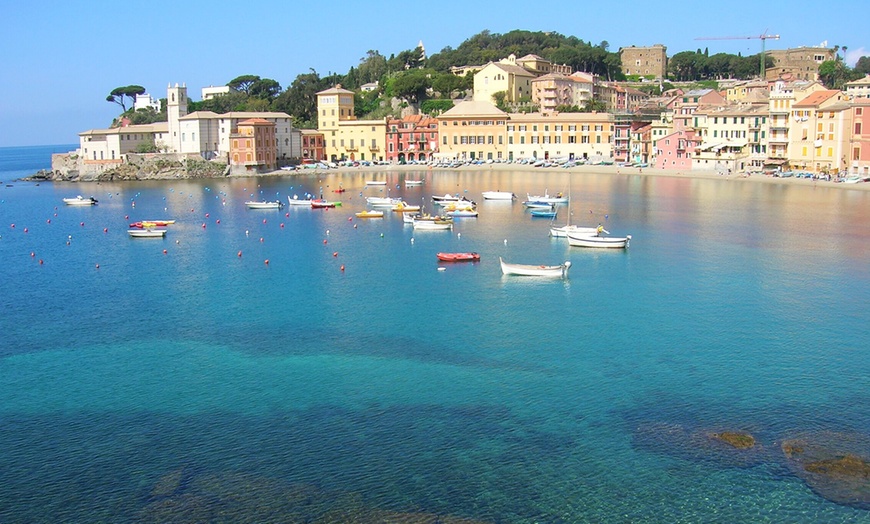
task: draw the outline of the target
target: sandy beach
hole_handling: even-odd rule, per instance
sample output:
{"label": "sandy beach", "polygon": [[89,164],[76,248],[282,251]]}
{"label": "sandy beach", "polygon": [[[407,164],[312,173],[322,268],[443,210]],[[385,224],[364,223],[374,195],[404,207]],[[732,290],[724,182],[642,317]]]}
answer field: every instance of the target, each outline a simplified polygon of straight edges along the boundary
{"label": "sandy beach", "polygon": [[[489,171],[539,172],[543,175],[571,173],[604,173],[647,176],[701,179],[721,179],[732,180],[737,183],[756,183],[779,184],[812,187],[833,187],[847,190],[870,191],[870,183],[847,183],[790,177],[783,178],[766,175],[748,175],[744,174],[720,175],[710,171],[692,170],[673,170],[595,165],[597,166],[576,166],[568,169],[558,168],[543,168],[520,164],[493,163],[481,165],[469,165],[456,168],[439,168],[420,165],[392,165],[345,167],[330,168],[327,172],[344,173],[418,172],[423,171]],[[291,176],[299,174],[313,174],[325,171],[314,169],[295,171],[278,170],[257,176]]]}

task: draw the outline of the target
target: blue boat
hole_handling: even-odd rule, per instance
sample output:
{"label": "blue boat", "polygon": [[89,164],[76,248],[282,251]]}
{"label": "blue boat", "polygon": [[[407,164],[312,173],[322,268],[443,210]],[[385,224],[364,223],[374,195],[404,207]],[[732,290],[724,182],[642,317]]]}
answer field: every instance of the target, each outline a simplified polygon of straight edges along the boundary
{"label": "blue boat", "polygon": [[533,209],[530,213],[532,217],[551,218],[556,218],[557,212],[553,209],[546,210],[544,209]]}

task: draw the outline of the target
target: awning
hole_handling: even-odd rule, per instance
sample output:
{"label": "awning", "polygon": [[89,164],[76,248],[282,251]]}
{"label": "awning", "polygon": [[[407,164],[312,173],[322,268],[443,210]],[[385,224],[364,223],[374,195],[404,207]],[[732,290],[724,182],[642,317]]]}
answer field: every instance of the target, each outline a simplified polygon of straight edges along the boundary
{"label": "awning", "polygon": [[763,162],[764,165],[782,165],[786,163],[788,159],[768,159]]}
{"label": "awning", "polygon": [[721,148],[723,144],[717,143],[707,143],[709,144],[704,144],[697,148],[698,151],[707,151],[716,148]]}

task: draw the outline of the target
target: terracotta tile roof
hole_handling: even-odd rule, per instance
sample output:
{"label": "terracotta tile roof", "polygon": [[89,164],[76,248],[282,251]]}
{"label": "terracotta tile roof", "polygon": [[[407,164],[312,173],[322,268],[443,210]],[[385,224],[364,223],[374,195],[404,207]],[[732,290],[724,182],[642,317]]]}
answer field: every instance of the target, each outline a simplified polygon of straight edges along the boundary
{"label": "terracotta tile roof", "polygon": [[792,105],[792,108],[807,108],[816,107],[841,93],[839,90],[823,90],[812,93],[797,103]]}

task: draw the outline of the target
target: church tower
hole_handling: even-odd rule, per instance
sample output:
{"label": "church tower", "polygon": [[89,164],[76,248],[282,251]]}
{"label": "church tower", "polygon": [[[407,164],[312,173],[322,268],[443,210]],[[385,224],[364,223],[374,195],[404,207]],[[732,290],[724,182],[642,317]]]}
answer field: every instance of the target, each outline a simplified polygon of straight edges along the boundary
{"label": "church tower", "polygon": [[187,114],[187,90],[185,85],[180,86],[176,83],[174,87],[168,84],[167,91],[167,116],[171,152],[182,152],[181,141],[181,135],[179,119]]}

